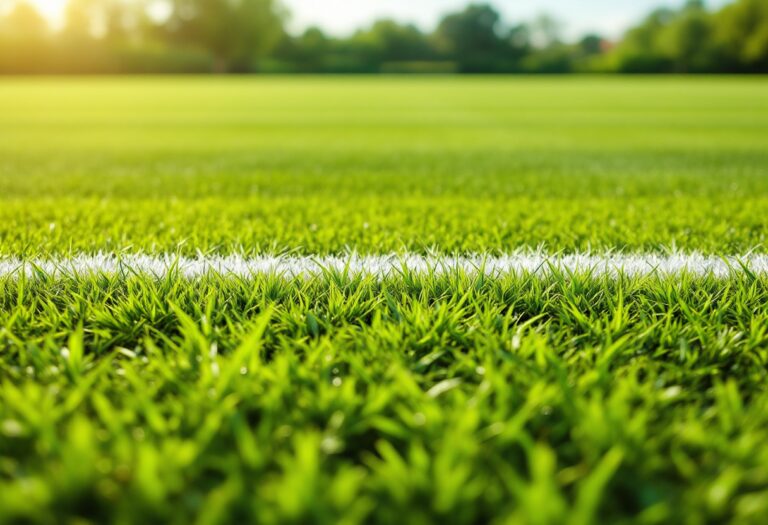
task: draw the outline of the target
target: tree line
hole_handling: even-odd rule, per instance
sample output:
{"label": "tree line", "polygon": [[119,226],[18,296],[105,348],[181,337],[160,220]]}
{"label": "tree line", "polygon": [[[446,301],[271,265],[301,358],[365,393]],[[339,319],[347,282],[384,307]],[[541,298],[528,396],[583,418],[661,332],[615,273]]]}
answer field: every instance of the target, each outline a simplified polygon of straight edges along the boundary
{"label": "tree line", "polygon": [[584,72],[656,73],[768,73],[768,0],[737,0],[718,10],[708,10],[701,0],[691,0],[679,9],[661,8],[654,11],[614,42],[597,34],[586,35],[574,42],[564,39],[558,21],[546,15],[523,23],[508,23],[491,4],[474,3],[457,12],[446,15],[431,32],[391,20],[379,20],[347,37],[333,37],[314,26],[295,36],[286,30],[288,14],[276,0],[69,0],[62,27],[55,29],[26,0],[0,0],[0,73],[254,73],[561,73]]}

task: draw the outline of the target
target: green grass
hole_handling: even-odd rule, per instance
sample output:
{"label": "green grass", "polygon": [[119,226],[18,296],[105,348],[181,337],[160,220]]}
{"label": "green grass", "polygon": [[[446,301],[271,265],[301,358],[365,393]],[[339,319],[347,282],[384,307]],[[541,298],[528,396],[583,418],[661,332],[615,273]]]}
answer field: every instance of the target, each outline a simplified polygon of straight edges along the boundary
{"label": "green grass", "polygon": [[[330,272],[307,279],[273,275],[201,277],[130,275],[0,276],[0,522],[67,523],[761,523],[768,508],[768,276],[746,272],[723,279],[686,275],[612,278],[558,271],[543,275],[397,274],[383,279]],[[122,79],[4,79],[0,81],[0,257],[44,258],[98,252],[173,254],[402,252],[497,253],[541,246],[552,252],[604,251],[661,252],[672,248],[723,255],[763,252],[768,222],[768,81],[762,78],[360,78]]]}
{"label": "green grass", "polygon": [[309,254],[340,252],[348,246],[369,253],[393,250],[502,251],[544,243],[552,251],[609,248],[655,251],[674,245],[681,249],[737,253],[764,246],[768,214],[768,85],[763,78],[627,79],[610,78],[530,79],[267,78],[263,79],[165,79],[5,80],[0,84],[0,253],[7,255],[108,250],[209,252],[297,250]]}

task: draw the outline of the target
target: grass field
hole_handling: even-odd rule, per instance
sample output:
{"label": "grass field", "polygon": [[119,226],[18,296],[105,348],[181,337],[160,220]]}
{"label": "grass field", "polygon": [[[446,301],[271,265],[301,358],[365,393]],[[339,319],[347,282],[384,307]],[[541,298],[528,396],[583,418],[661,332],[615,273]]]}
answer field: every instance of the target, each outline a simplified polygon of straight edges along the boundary
{"label": "grass field", "polygon": [[[761,523],[768,512],[768,256],[768,79],[762,78],[178,78],[0,79],[0,522],[53,523]],[[593,261],[622,261],[609,271]],[[535,269],[521,264],[524,257],[538,257]],[[623,271],[623,264],[642,265],[642,271]]]}

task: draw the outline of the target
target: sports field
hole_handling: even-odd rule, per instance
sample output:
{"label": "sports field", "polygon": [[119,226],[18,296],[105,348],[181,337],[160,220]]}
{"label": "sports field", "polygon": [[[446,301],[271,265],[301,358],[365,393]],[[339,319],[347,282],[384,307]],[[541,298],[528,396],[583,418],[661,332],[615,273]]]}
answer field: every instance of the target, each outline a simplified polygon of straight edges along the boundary
{"label": "sports field", "polygon": [[216,78],[0,79],[0,522],[49,523],[763,523],[768,503],[768,78],[441,77]]}

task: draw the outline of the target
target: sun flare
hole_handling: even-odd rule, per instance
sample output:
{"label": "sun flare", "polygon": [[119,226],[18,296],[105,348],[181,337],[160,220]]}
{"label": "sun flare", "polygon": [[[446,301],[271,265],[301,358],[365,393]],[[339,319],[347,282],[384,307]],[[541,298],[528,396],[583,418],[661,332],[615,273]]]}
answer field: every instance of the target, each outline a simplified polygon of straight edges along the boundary
{"label": "sun flare", "polygon": [[67,2],[67,0],[28,0],[30,4],[34,6],[49,22],[54,23],[60,22],[63,17],[63,13]]}

